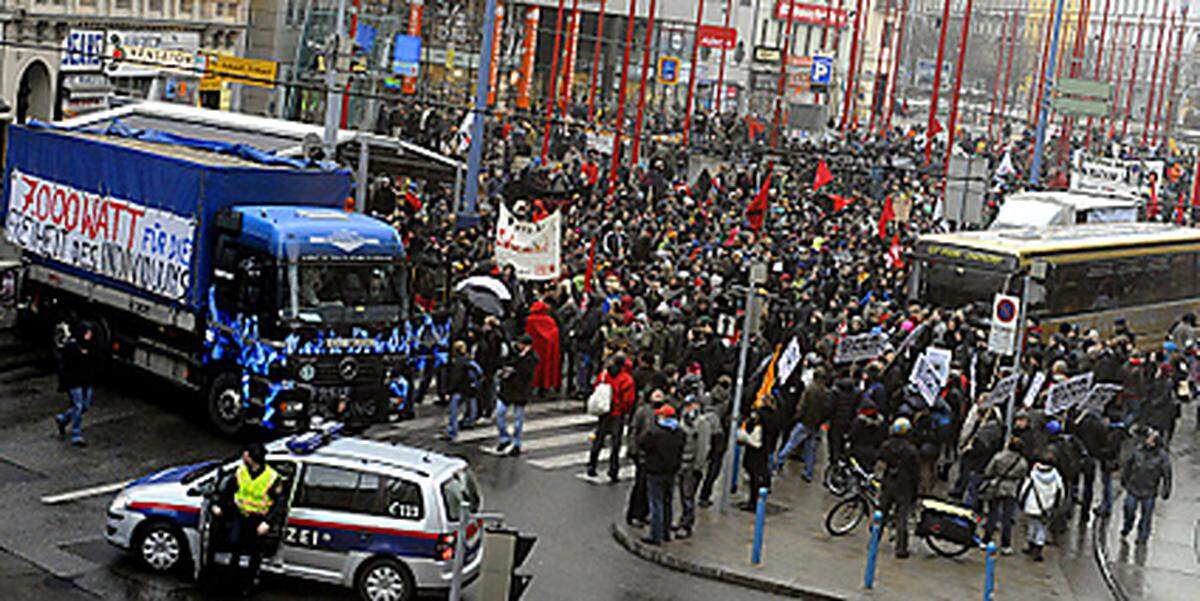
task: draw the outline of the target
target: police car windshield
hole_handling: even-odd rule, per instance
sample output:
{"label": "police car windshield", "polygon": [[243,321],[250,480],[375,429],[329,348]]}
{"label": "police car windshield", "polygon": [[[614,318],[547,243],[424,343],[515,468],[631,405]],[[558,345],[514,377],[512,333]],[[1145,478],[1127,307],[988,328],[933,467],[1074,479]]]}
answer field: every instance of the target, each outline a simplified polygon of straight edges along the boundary
{"label": "police car windshield", "polygon": [[472,513],[477,512],[481,505],[481,498],[475,477],[469,469],[464,469],[456,472],[441,484],[442,495],[448,521],[455,522],[460,519],[460,503],[465,500],[468,504]]}

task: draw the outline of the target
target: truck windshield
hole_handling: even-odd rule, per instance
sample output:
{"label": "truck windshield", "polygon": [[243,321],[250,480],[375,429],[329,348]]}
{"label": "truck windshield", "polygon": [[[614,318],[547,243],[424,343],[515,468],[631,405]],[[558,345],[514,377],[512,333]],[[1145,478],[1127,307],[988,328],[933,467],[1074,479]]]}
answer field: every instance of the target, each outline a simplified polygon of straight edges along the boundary
{"label": "truck windshield", "polygon": [[402,268],[397,262],[374,262],[318,263],[293,263],[289,265],[285,285],[288,291],[287,300],[292,317],[308,322],[347,323],[398,319],[403,297]]}

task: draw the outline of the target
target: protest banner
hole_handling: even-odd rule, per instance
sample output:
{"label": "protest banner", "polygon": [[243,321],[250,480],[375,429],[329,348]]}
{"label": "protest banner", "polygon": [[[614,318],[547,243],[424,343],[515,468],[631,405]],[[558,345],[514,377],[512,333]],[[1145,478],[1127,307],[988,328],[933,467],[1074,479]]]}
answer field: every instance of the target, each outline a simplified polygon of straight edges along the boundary
{"label": "protest banner", "polygon": [[1047,394],[1046,413],[1053,416],[1068,410],[1085,399],[1092,387],[1093,379],[1093,374],[1088,372],[1055,384],[1050,387]]}
{"label": "protest banner", "polygon": [[1109,383],[1099,383],[1094,385],[1087,395],[1082,404],[1083,410],[1081,414],[1089,412],[1103,413],[1104,408],[1115,399],[1124,388],[1120,385]]}
{"label": "protest banner", "polygon": [[910,381],[916,386],[927,405],[933,407],[942,388],[938,371],[934,364],[930,362],[928,355],[923,354],[917,360],[910,375]]}
{"label": "protest banner", "polygon": [[518,278],[524,280],[552,280],[558,278],[561,270],[561,214],[556,212],[538,222],[529,222],[518,220],[501,202],[497,222],[495,244],[495,260],[498,265],[512,265]]}
{"label": "protest banner", "polygon": [[868,333],[844,337],[838,342],[835,355],[835,363],[845,363],[873,359],[883,354],[883,349],[887,342],[887,338],[885,334],[877,332]]}
{"label": "protest banner", "polygon": [[1027,391],[1022,405],[1027,408],[1032,407],[1046,380],[1046,376],[1044,372],[1037,372]]}
{"label": "protest banner", "polygon": [[989,408],[1002,405],[1015,393],[1017,385],[1019,381],[1019,374],[1013,374],[1000,379],[990,392],[985,403],[985,408]]}

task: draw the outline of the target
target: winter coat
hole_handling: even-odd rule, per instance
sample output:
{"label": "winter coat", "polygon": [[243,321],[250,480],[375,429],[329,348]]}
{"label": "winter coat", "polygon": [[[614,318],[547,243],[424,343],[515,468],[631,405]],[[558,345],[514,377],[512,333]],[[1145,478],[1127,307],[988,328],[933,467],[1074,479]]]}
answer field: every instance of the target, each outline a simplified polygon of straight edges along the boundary
{"label": "winter coat", "polygon": [[830,415],[830,427],[845,431],[849,429],[857,411],[859,402],[859,396],[853,381],[847,378],[837,379],[834,385],[833,395],[833,403]]}
{"label": "winter coat", "polygon": [[515,355],[511,358],[507,367],[513,368],[500,380],[500,398],[506,405],[523,406],[527,404],[531,393],[534,374],[538,364],[538,358],[534,351],[530,350],[522,354]]}
{"label": "winter coat", "polygon": [[916,446],[905,436],[893,436],[881,443],[879,451],[879,460],[885,464],[882,481],[884,493],[896,498],[912,500],[916,498],[919,479],[919,458]]}
{"label": "winter coat", "polygon": [[802,394],[795,412],[795,420],[803,424],[807,430],[815,432],[822,424],[829,419],[830,408],[830,392],[823,382],[814,381],[811,385],[807,386]]}
{"label": "winter coat", "polygon": [[1037,463],[1023,484],[1018,499],[1025,514],[1035,517],[1049,516],[1059,506],[1065,492],[1063,481],[1056,469],[1049,464]]}
{"label": "winter coat", "polygon": [[1121,481],[1124,488],[1136,498],[1149,498],[1161,493],[1164,500],[1169,498],[1172,488],[1172,470],[1169,455],[1163,448],[1150,448],[1143,444],[1133,451],[1126,460],[1121,475]]}
{"label": "winter coat", "polygon": [[1029,470],[1027,461],[1022,455],[1009,449],[1005,449],[996,454],[988,463],[983,473],[985,481],[994,481],[989,487],[991,499],[1010,498],[1016,498],[1019,494],[1022,483],[1027,476]]}
{"label": "winter coat", "polygon": [[881,445],[887,438],[887,432],[881,415],[876,412],[869,414],[861,412],[856,417],[850,429],[850,453],[861,465],[868,469],[875,465],[879,455]]}
{"label": "winter coat", "polygon": [[636,462],[640,462],[640,450],[638,441],[641,439],[642,435],[649,431],[654,426],[655,418],[653,407],[649,402],[642,402],[636,406],[633,415],[629,425],[628,446],[628,455]]}
{"label": "winter coat", "polygon": [[537,388],[556,389],[561,385],[561,357],[559,337],[559,330],[554,318],[549,313],[549,307],[540,301],[536,301],[530,308],[530,314],[526,321],[526,333],[532,337],[534,350],[538,359],[535,376],[531,385]]}
{"label": "winter coat", "polygon": [[621,416],[628,415],[633,409],[637,397],[635,383],[629,369],[625,366],[615,377],[611,376],[607,370],[602,371],[596,378],[596,384],[603,382],[609,383],[612,388],[611,408],[608,415],[615,416]]}
{"label": "winter coat", "polygon": [[683,469],[701,470],[708,460],[714,423],[700,408],[684,411],[680,420],[680,425],[685,435],[685,444],[682,457],[682,465]]}
{"label": "winter coat", "polygon": [[661,476],[665,475],[672,476],[680,470],[685,442],[685,436],[676,418],[660,418],[645,432],[639,437],[638,444],[643,470],[650,475]]}

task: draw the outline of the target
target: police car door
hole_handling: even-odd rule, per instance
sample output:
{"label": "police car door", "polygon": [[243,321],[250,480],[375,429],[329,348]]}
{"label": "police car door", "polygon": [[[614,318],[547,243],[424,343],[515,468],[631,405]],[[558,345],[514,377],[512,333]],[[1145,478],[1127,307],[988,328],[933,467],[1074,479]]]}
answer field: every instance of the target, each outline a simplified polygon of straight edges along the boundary
{"label": "police car door", "polygon": [[380,476],[340,466],[306,461],[288,516],[280,553],[284,571],[317,579],[340,583],[348,563],[355,552],[365,552],[371,543],[373,519],[368,509],[378,495]]}

